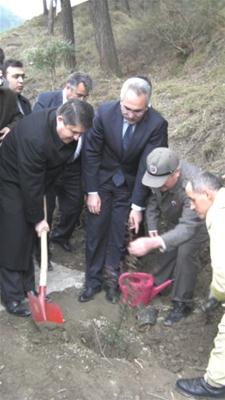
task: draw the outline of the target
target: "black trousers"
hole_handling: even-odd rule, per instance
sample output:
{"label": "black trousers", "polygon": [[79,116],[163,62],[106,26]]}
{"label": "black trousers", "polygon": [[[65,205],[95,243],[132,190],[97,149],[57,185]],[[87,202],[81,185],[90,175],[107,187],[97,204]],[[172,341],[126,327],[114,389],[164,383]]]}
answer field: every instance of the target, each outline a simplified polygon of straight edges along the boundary
{"label": "black trousers", "polygon": [[32,260],[31,261],[30,268],[25,271],[16,271],[10,270],[6,268],[1,268],[0,273],[1,299],[5,304],[14,301],[20,301],[24,299],[26,294],[30,291],[35,291],[35,283],[34,266]]}
{"label": "black trousers", "polygon": [[172,291],[172,300],[188,303],[192,303],[193,296],[196,282],[197,274],[199,270],[200,263],[199,254],[202,247],[208,240],[208,234],[205,226],[203,225],[199,228],[198,228],[194,237],[181,245],[174,250],[159,254],[157,258],[157,271],[154,271],[155,283],[160,284],[168,279],[174,279]]}
{"label": "black trousers", "polygon": [[112,182],[106,184],[98,191],[101,198],[101,211],[99,215],[87,213],[87,218],[86,227],[87,231],[86,250],[86,286],[96,287],[102,284],[102,274],[104,267],[109,269],[119,275],[120,271],[120,263],[125,253],[125,245],[124,241],[125,237],[126,225],[130,208],[130,192],[126,185],[117,188]]}
{"label": "black trousers", "polygon": [[[57,237],[62,239],[69,240],[71,237],[75,227],[79,222],[80,217],[83,206],[83,200],[84,196],[82,188],[81,175],[81,167],[80,158],[71,163],[66,164],[62,174],[56,183],[54,196],[58,198],[59,214],[59,221],[54,228],[53,235],[57,235]],[[52,205],[52,198],[51,200],[50,200]]]}

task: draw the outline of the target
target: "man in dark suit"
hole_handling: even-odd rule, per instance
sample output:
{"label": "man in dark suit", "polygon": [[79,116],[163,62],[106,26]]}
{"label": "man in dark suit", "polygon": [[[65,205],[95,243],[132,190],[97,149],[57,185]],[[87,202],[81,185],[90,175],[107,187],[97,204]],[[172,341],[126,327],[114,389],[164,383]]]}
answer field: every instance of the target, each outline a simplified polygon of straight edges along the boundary
{"label": "man in dark suit", "polygon": [[5,137],[21,118],[22,116],[17,107],[15,94],[9,89],[2,86],[1,88],[0,86],[0,144]]}
{"label": "man in dark suit", "polygon": [[[83,138],[81,137],[78,142],[78,146],[75,155],[64,167],[63,172],[56,185],[52,200],[55,204],[55,194],[57,195],[60,214],[59,222],[51,233],[50,238],[51,241],[60,245],[65,251],[71,251],[70,239],[72,235],[74,228],[78,224],[83,204],[83,193],[81,181],[81,160],[80,153],[81,151]],[[38,96],[33,108],[34,112],[47,108],[61,105],[66,101],[72,98],[77,98],[84,101],[86,100],[92,88],[92,80],[88,74],[81,72],[74,72],[69,76],[63,89],[63,90],[42,93]]]}
{"label": "man in dark suit", "polygon": [[151,85],[144,79],[136,77],[127,80],[122,86],[120,100],[106,103],[100,106],[97,111],[92,128],[86,135],[84,157],[84,175],[87,194],[88,219],[87,217],[86,274],[85,288],[78,298],[82,302],[90,300],[101,288],[103,279],[102,274],[104,268],[104,287],[106,291],[106,298],[111,302],[115,302],[117,291],[117,282],[120,271],[120,264],[125,251],[124,236],[129,213],[131,208],[130,218],[132,222],[145,206],[145,200],[147,196],[147,191],[141,184],[142,177],[145,171],[146,159],[148,153],[158,146],[167,146],[167,121],[149,105],[151,90]]}
{"label": "man in dark suit", "polygon": [[75,99],[67,102],[58,109],[45,110],[39,113],[33,113],[22,119],[4,140],[1,149],[0,182],[0,248],[1,300],[9,313],[24,317],[30,314],[23,300],[28,292],[35,289],[34,282],[34,268],[32,258],[33,244],[36,232],[39,236],[43,230],[48,230],[48,222],[44,219],[43,206],[43,197],[60,173],[65,163],[75,152],[79,137],[92,125],[93,109],[90,104]]}
{"label": "man in dark suit", "polygon": [[17,105],[18,109],[22,115],[27,115],[32,112],[31,111],[31,106],[29,100],[21,94],[24,88],[25,72],[24,74],[23,64],[21,61],[13,59],[9,59],[4,62],[3,67],[3,75],[5,80],[5,84],[16,94]]}

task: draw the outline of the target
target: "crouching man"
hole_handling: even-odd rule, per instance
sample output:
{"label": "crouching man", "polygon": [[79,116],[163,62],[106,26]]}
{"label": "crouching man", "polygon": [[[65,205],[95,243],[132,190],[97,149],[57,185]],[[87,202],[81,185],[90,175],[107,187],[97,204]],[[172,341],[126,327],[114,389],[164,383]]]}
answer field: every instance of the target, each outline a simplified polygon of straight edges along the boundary
{"label": "crouching man", "polygon": [[[159,249],[158,260],[158,268],[153,273],[157,285],[170,278],[174,279],[172,294],[172,307],[164,321],[164,325],[170,326],[188,315],[192,311],[193,305],[193,296],[199,263],[199,251],[201,244],[208,239],[206,228],[204,222],[196,215],[195,211],[190,209],[190,202],[185,192],[186,185],[191,176],[195,175],[198,170],[195,166],[189,164],[183,160],[179,160],[175,152],[167,148],[156,148],[147,156],[147,169],[142,180],[143,185],[147,186],[151,189],[151,193],[146,211],[146,218],[148,229],[149,237],[142,237],[130,243],[127,251],[136,256],[142,256],[155,249]],[[165,223],[166,223],[165,232],[159,234],[158,225],[160,216],[162,216]],[[135,216],[137,212],[130,221],[131,228],[135,226]]]}

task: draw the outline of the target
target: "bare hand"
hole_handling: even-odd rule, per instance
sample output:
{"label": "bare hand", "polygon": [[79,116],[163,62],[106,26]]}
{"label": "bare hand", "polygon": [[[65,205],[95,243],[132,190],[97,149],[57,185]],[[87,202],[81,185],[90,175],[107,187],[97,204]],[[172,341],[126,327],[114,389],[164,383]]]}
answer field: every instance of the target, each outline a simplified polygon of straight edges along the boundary
{"label": "bare hand", "polygon": [[134,229],[135,234],[137,234],[138,233],[140,224],[143,218],[143,215],[142,211],[132,210],[131,210],[128,221],[129,229]]}
{"label": "bare hand", "polygon": [[49,230],[49,226],[46,220],[44,219],[35,225],[35,229],[37,233],[38,236],[40,237],[42,233],[42,232],[46,231],[44,232],[48,232]]}
{"label": "bare hand", "polygon": [[96,193],[97,194],[88,194],[87,198],[87,202],[86,202],[89,212],[95,214],[99,214],[101,210],[101,200],[100,196]]}
{"label": "bare hand", "polygon": [[158,248],[161,246],[160,236],[152,238],[147,237],[143,237],[139,238],[134,241],[130,242],[128,249],[129,253],[135,256],[140,257],[146,255],[146,254],[154,249]]}
{"label": "bare hand", "polygon": [[6,127],[5,127],[1,129],[0,132],[0,140],[1,142],[10,131],[10,128]]}

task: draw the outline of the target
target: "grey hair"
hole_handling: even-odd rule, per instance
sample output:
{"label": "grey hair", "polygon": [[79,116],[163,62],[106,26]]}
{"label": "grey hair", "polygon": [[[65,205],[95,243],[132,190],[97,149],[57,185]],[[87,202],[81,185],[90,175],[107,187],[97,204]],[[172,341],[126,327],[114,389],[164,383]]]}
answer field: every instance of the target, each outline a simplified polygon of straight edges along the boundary
{"label": "grey hair", "polygon": [[66,81],[66,84],[68,84],[73,87],[75,87],[79,85],[81,83],[83,83],[88,94],[92,90],[93,86],[93,83],[91,78],[88,74],[81,72],[74,72],[70,74]]}
{"label": "grey hair", "polygon": [[82,125],[85,129],[89,129],[92,125],[93,115],[94,117],[94,112],[93,108],[89,103],[81,101],[77,99],[72,99],[61,105],[57,110],[56,115],[62,117],[65,125]]}
{"label": "grey hair", "polygon": [[192,188],[192,190],[196,193],[203,193],[206,188],[210,190],[217,191],[222,187],[222,182],[220,178],[215,175],[211,173],[206,171],[207,172],[202,172],[191,178],[190,181]]}
{"label": "grey hair", "polygon": [[144,94],[146,98],[146,107],[149,103],[150,99],[152,90],[151,86],[147,80],[140,77],[131,77],[124,82],[121,89],[120,98],[121,102],[125,97],[128,91],[133,91],[136,95],[140,96],[140,95]]}

